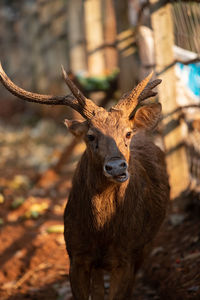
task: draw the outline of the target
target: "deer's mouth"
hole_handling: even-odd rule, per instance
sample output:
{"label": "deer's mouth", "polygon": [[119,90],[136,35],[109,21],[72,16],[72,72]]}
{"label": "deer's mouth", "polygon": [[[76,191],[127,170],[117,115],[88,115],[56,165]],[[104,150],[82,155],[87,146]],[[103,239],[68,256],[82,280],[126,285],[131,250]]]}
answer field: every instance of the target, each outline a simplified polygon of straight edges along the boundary
{"label": "deer's mouth", "polygon": [[111,181],[117,183],[122,183],[128,180],[129,178],[129,174],[127,170],[126,172],[124,172],[120,174],[114,175],[110,175],[106,173],[103,174]]}
{"label": "deer's mouth", "polygon": [[113,176],[112,179],[114,181],[120,182],[120,183],[124,182],[129,179],[129,175],[128,172],[124,172],[118,175]]}
{"label": "deer's mouth", "polygon": [[126,181],[127,179],[128,181],[129,176],[128,172],[124,172],[124,173],[114,176],[113,177],[114,180],[121,183]]}

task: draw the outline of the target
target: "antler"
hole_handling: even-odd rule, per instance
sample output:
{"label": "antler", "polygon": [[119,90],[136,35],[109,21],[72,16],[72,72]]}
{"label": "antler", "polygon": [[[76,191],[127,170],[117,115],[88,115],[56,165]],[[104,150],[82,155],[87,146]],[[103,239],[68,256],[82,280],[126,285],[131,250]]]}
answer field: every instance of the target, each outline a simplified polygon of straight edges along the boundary
{"label": "antler", "polygon": [[90,100],[91,99],[86,98],[69,77],[63,67],[61,65],[63,77],[67,85],[71,91],[72,93],[76,98],[83,112],[85,118],[90,119],[94,116],[96,111],[100,109],[95,103]]}
{"label": "antler", "polygon": [[[18,97],[26,101],[50,105],[64,105],[69,106],[80,113],[83,117],[89,120],[95,115],[97,111],[103,109],[99,107],[89,99],[85,97],[82,93],[74,84],[67,75],[67,74],[63,67],[62,68],[63,77],[66,83],[71,91],[73,95],[59,96],[45,95],[29,92],[21,88],[14,84],[11,80],[6,74],[2,67],[1,62],[0,63],[0,80],[5,87],[13,94]],[[122,96],[122,97],[118,104],[111,109],[118,110],[123,110],[129,117],[139,102],[143,101],[148,98],[156,95],[157,93],[151,90],[161,83],[160,79],[155,80],[149,84],[149,80],[151,79],[153,72],[151,72],[148,76],[131,91]]]}
{"label": "antler", "polygon": [[[63,73],[63,75],[66,82],[73,94],[73,95],[60,96],[46,95],[39,94],[30,92],[23,89],[14,84],[4,71],[0,61],[0,80],[7,90],[8,90],[13,94],[18,97],[26,101],[31,102],[50,105],[64,105],[69,106],[80,113],[84,118],[89,119],[90,119],[93,114],[94,116],[94,112],[98,107],[90,100],[85,98],[82,93],[75,86],[67,76],[66,73],[62,67]],[[85,99],[83,100],[84,97]]]}
{"label": "antler", "polygon": [[130,116],[133,111],[138,104],[142,101],[146,100],[147,98],[155,96],[157,93],[152,91],[152,89],[156,87],[157,85],[161,83],[161,82],[160,78],[155,80],[150,83],[149,82],[153,74],[153,72],[150,73],[150,74],[131,91],[123,95],[119,102],[119,103],[113,108],[119,110],[123,110],[126,114]]}
{"label": "antler", "polygon": [[151,97],[153,97],[157,95],[157,92],[152,91],[152,89],[153,89],[163,81],[161,79],[157,79],[153,81],[147,84],[147,85],[141,93],[138,98],[138,103],[139,103]]}

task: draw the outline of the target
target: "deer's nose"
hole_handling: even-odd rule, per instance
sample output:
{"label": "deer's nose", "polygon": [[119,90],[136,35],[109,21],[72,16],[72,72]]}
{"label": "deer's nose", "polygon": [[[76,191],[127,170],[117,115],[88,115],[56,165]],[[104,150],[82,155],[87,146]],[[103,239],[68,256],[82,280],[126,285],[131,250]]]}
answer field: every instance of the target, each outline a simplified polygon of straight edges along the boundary
{"label": "deer's nose", "polygon": [[112,159],[108,161],[107,161],[104,166],[104,172],[108,174],[108,175],[115,176],[119,176],[125,174],[127,170],[128,166],[127,162],[125,160],[121,159]]}

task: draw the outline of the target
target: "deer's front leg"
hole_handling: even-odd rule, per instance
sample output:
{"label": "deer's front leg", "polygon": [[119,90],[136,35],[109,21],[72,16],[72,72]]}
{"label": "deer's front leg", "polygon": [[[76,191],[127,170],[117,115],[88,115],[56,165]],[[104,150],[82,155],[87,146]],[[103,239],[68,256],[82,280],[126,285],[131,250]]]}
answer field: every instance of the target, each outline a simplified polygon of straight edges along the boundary
{"label": "deer's front leg", "polygon": [[95,269],[95,267],[92,271],[92,276],[91,293],[91,299],[94,300],[103,300],[104,298],[104,285],[103,270],[101,269]]}
{"label": "deer's front leg", "polygon": [[127,262],[123,262],[118,265],[114,266],[113,267],[111,272],[110,285],[109,295],[108,299],[111,300],[127,300],[131,299],[132,291],[133,293],[134,275],[134,268],[132,264]]}
{"label": "deer's front leg", "polygon": [[85,257],[74,257],[70,259],[70,269],[69,274],[71,287],[73,296],[75,300],[89,300],[90,288],[91,264],[90,263]]}

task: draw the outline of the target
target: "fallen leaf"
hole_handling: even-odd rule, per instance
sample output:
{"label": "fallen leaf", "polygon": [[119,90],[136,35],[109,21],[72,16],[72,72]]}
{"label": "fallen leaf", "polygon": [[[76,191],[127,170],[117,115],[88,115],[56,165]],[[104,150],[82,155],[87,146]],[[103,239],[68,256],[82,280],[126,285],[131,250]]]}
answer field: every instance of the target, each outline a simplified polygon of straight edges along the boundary
{"label": "fallen leaf", "polygon": [[12,289],[15,285],[16,283],[16,281],[10,281],[8,282],[7,282],[1,286],[1,289],[6,290]]}
{"label": "fallen leaf", "polygon": [[49,204],[47,202],[43,202],[41,203],[33,203],[35,204],[31,205],[30,210],[33,211],[37,211],[39,213],[45,211],[47,208],[48,210]]}
{"label": "fallen leaf", "polygon": [[9,185],[10,187],[10,188],[14,189],[18,189],[23,187],[24,188],[29,188],[30,186],[30,181],[28,177],[24,175],[16,175],[12,181],[11,181]]}
{"label": "fallen leaf", "polygon": [[10,222],[16,222],[17,221],[19,217],[16,213],[17,212],[10,212],[7,216],[7,221]]}
{"label": "fallen leaf", "polygon": [[0,204],[4,203],[5,198],[4,198],[3,194],[0,194]]}
{"label": "fallen leaf", "polygon": [[11,204],[11,208],[13,209],[17,209],[19,207],[24,203],[25,199],[22,197],[19,197],[15,198]]}
{"label": "fallen leaf", "polygon": [[23,216],[24,218],[29,219],[31,218],[36,219],[48,209],[49,205],[47,202],[44,202],[40,203],[36,203],[32,204],[28,211],[27,210]]}
{"label": "fallen leaf", "polygon": [[35,219],[37,219],[39,216],[40,215],[38,211],[31,211],[31,217]]}
{"label": "fallen leaf", "polygon": [[58,224],[57,225],[53,225],[47,228],[46,231],[49,233],[63,233],[64,231],[64,225]]}
{"label": "fallen leaf", "polygon": [[58,182],[59,178],[59,177],[54,170],[50,169],[48,170],[43,174],[38,183],[38,186],[44,188],[49,188],[53,186]]}

